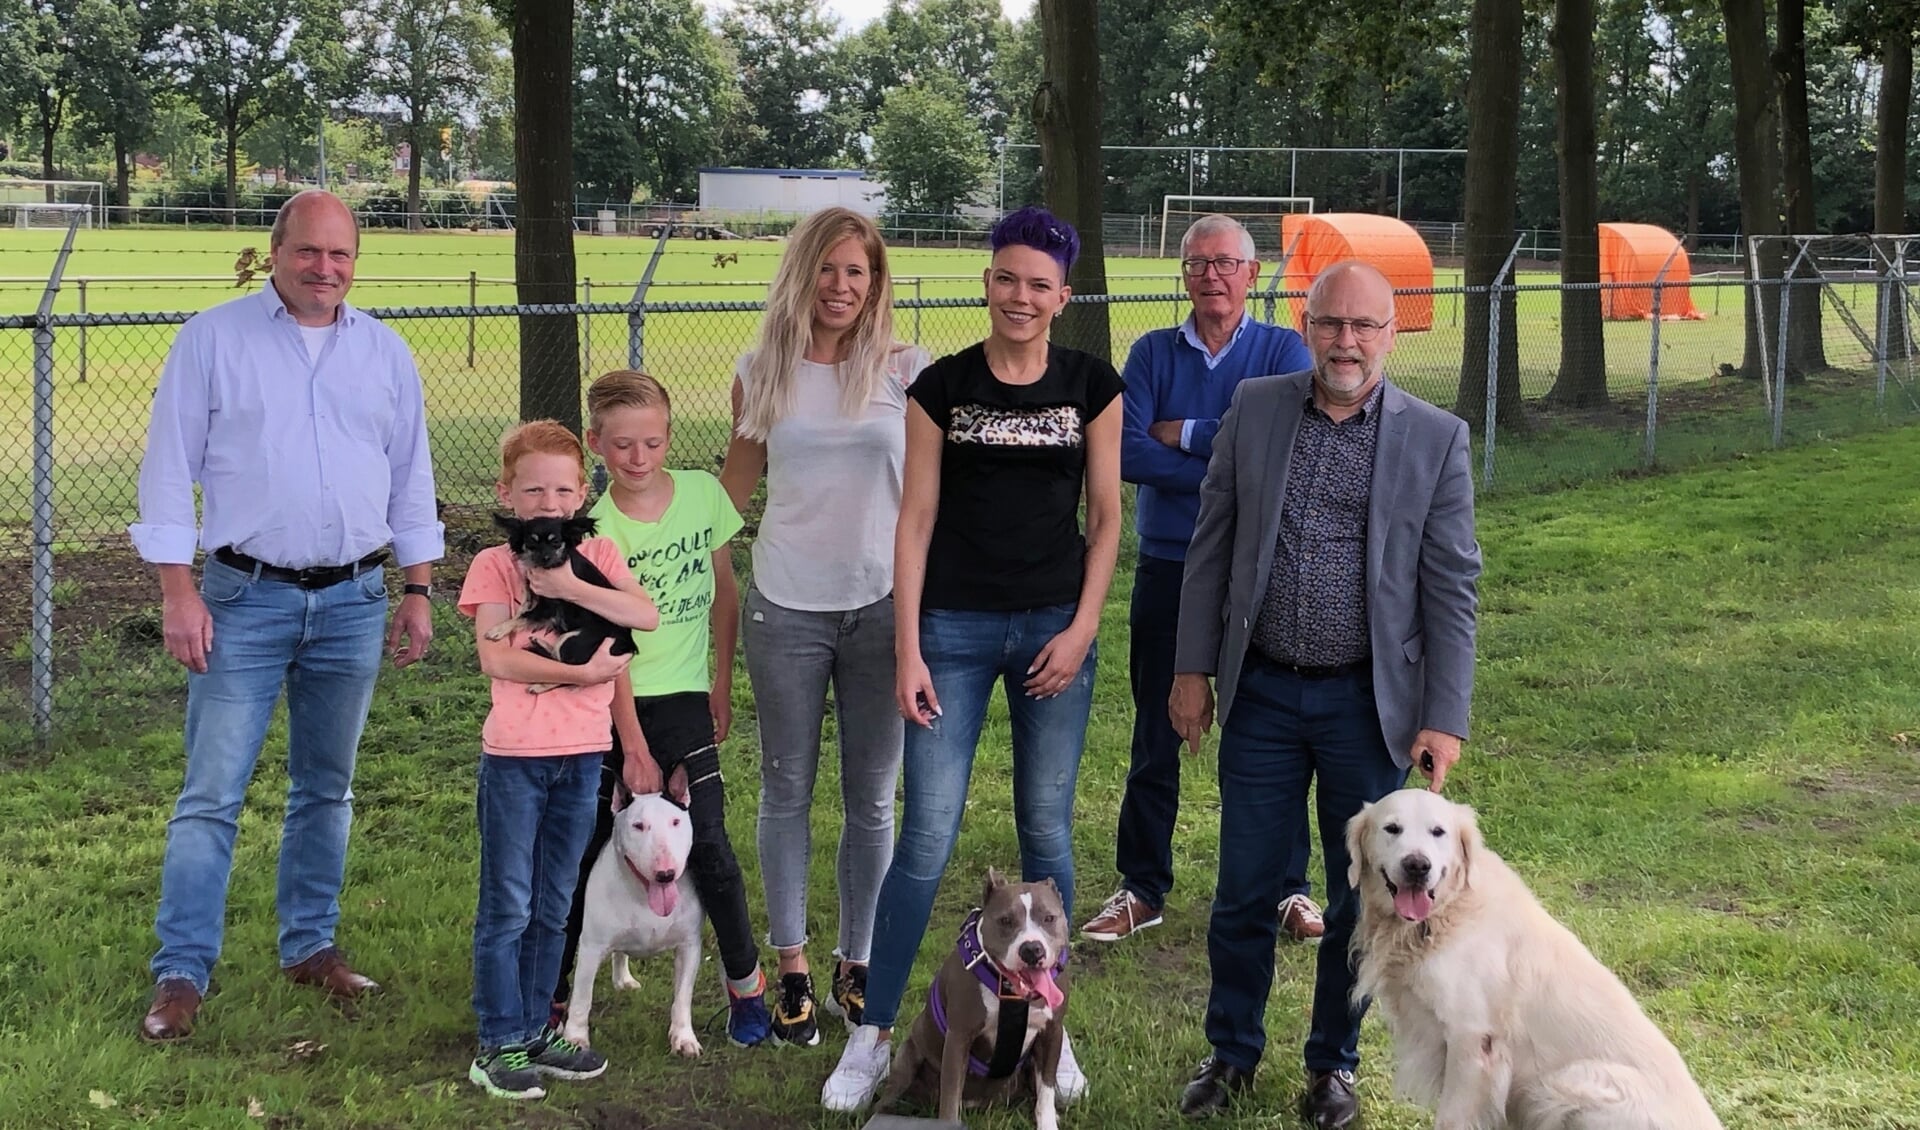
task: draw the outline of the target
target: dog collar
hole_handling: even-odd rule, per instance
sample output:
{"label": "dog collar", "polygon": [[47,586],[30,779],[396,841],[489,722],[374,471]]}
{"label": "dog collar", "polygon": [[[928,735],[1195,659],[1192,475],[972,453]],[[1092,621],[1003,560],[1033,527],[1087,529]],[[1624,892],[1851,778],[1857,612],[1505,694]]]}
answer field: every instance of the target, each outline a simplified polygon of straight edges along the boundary
{"label": "dog collar", "polygon": [[[955,946],[966,967],[980,982],[1003,1000],[1023,1000],[1038,999],[1035,995],[1007,990],[1014,981],[986,950],[979,936],[979,927],[983,917],[983,908],[973,908],[965,919]],[[1070,943],[1062,946],[1060,954],[1050,972],[1057,976],[1066,969],[1070,955]]]}

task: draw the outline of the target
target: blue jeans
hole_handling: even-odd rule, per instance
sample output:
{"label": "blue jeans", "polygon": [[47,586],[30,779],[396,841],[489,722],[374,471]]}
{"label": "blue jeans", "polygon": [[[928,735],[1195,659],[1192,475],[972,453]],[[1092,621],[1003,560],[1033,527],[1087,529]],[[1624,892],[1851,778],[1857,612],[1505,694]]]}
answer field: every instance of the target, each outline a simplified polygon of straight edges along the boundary
{"label": "blue jeans", "polygon": [[[1168,708],[1174,675],[1174,660],[1184,563],[1142,554],[1135,570],[1129,616],[1129,671],[1134,710],[1130,767],[1117,825],[1115,860],[1124,887],[1156,910],[1162,907],[1173,885],[1172,841],[1179,804],[1182,741],[1171,725]],[[1310,826],[1301,820],[1284,867],[1280,898],[1311,892],[1306,873],[1310,855]]]}
{"label": "blue jeans", "polygon": [[[1003,684],[1011,722],[1014,814],[1024,881],[1055,880],[1070,917],[1074,892],[1071,829],[1075,786],[1091,706],[1097,647],[1090,647],[1078,676],[1061,695],[1048,699],[1029,698],[1024,689],[1028,669],[1041,647],[1071,623],[1076,606],[1061,605],[1016,612],[927,610],[921,616],[921,647],[943,714],[929,727],[907,724],[903,764],[904,793],[898,842],[879,894],[865,1012],[866,1022],[886,1029],[895,1023],[906,983],[928,923],[937,889],[959,834],[977,744],[995,682]],[[979,876],[962,879],[971,886]]]}
{"label": "blue jeans", "polygon": [[239,815],[282,687],[288,700],[288,790],[278,867],[279,958],[283,967],[295,965],[333,944],[352,812],[351,784],[358,745],[378,675],[388,603],[382,570],[372,567],[354,578],[319,590],[264,579],[208,559],[199,588],[214,626],[206,673],[189,673],[185,729],[186,777],[168,827],[155,932],[161,944],[150,965],[156,979],[182,978],[204,993],[222,944],[226,902]]}
{"label": "blue jeans", "polygon": [[1280,669],[1250,651],[1220,742],[1218,761],[1222,805],[1219,876],[1207,939],[1212,981],[1205,1022],[1206,1036],[1221,1061],[1249,1071],[1258,1065],[1266,1041],[1263,1018],[1272,983],[1282,869],[1298,824],[1304,824],[1308,786],[1314,776],[1328,900],[1326,931],[1319,948],[1310,1032],[1305,1047],[1305,1065],[1313,1070],[1355,1069],[1358,1064],[1358,1039],[1365,1006],[1349,1004],[1354,977],[1348,951],[1357,916],[1357,901],[1348,884],[1344,827],[1362,806],[1403,786],[1407,773],[1393,762],[1381,731],[1370,672],[1311,679]]}
{"label": "blue jeans", "polygon": [[473,938],[474,1002],[483,1049],[525,1043],[545,1027],[565,945],[569,912],[583,855],[595,823],[602,752],[550,757],[513,757],[482,754],[478,776],[477,807],[480,848],[479,889]]}

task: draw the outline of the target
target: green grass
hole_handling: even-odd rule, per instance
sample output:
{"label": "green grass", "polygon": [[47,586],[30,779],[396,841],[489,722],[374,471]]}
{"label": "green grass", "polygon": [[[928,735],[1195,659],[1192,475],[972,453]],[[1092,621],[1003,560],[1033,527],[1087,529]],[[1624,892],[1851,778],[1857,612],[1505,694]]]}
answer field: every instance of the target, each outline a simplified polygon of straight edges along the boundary
{"label": "green grass", "polygon": [[[1902,429],[1682,474],[1489,501],[1479,517],[1486,558],[1475,736],[1448,792],[1477,806],[1488,840],[1626,982],[1683,1053],[1728,1126],[1756,1130],[1909,1130],[1920,1125],[1920,845],[1920,698],[1920,589],[1912,572],[1920,430]],[[531,1110],[489,1101],[461,1081],[472,1044],[469,948],[476,872],[471,790],[485,691],[459,618],[442,612],[434,652],[420,667],[385,677],[363,745],[341,940],[390,991],[352,1018],[283,983],[274,967],[273,866],[285,785],[277,726],[242,823],[220,982],[193,1043],[159,1051],[136,1043],[165,821],[180,781],[181,672],[147,638],[152,612],[61,649],[57,747],[33,754],[17,706],[0,714],[0,853],[11,865],[0,893],[0,1127],[165,1125],[171,1127],[857,1127],[860,1120],[823,1117],[816,1096],[842,1045],[834,1032],[816,1049],[735,1051],[713,1032],[699,1064],[675,1062],[665,1050],[666,957],[639,964],[643,992],[602,1000],[593,1030],[615,1066],[600,1082],[562,1086]],[[1178,1089],[1204,1048],[1205,918],[1217,853],[1217,792],[1206,756],[1187,773],[1167,924],[1121,947],[1079,946],[1071,1028],[1094,1090],[1065,1124],[1135,1130],[1175,1126]],[[1124,784],[1130,719],[1125,660],[1126,570],[1109,604],[1075,833],[1084,915],[1110,887],[1114,819]],[[908,995],[912,1014],[986,866],[1015,867],[1006,717],[997,709],[983,739],[968,818]],[[1272,1055],[1244,1112],[1223,1128],[1289,1126],[1314,953],[1286,947],[1268,1013]],[[758,913],[751,699],[740,675],[736,733],[725,746],[734,836]],[[828,767],[818,786],[810,927],[815,938],[833,937],[837,779]],[[1370,1019],[1363,1044],[1365,1112],[1372,1130],[1413,1130],[1431,1119],[1388,1098],[1386,1033]],[[701,1021],[722,1003],[710,946],[697,997]],[[997,1130],[1031,1124],[1016,1110],[971,1121]]]}
{"label": "green grass", "polygon": [[[61,539],[81,543],[117,539],[135,513],[135,484],[149,404],[174,326],[62,328],[55,339],[55,519]],[[1518,299],[1521,384],[1534,424],[1504,441],[1492,487],[1528,489],[1636,470],[1642,463],[1650,325],[1615,321],[1603,328],[1613,409],[1567,417],[1538,411],[1560,365],[1559,294],[1527,290]],[[487,503],[498,435],[518,417],[518,319],[453,317],[394,320],[423,372],[441,495],[453,503]],[[1741,361],[1740,291],[1701,285],[1692,294],[1705,320],[1662,324],[1660,463],[1679,466],[1765,448],[1771,441],[1759,385],[1719,378],[1720,367]],[[264,231],[109,229],[82,232],[55,310],[75,312],[85,276],[88,311],[194,311],[233,296],[231,282],[106,282],[107,276],[208,275],[230,279],[239,249],[266,246]],[[757,313],[653,312],[644,321],[644,364],[676,392],[678,448],[688,462],[707,465],[725,447],[731,366],[753,342]],[[366,234],[353,299],[360,306],[466,305],[469,271],[486,280],[470,292],[482,304],[512,303],[512,239],[503,233]],[[1854,432],[1920,414],[1920,400],[1897,382],[1885,417],[1875,407],[1868,354],[1831,315],[1822,327],[1834,371],[1789,397],[1790,440]],[[649,296],[652,301],[759,301],[781,250],[777,242],[672,242]],[[24,543],[31,510],[33,348],[27,331],[0,332],[0,539]],[[1463,300],[1457,295],[1435,295],[1432,330],[1400,335],[1390,370],[1401,384],[1434,403],[1452,404],[1461,370]],[[901,248],[891,253],[900,298],[977,298],[984,252]],[[652,249],[651,240],[582,236],[577,239],[578,267],[596,302],[626,303]],[[981,338],[986,320],[977,307],[897,311],[897,333],[940,356]],[[589,375],[627,364],[629,328],[624,312],[582,319],[582,369]],[[1110,314],[1116,364],[1139,335],[1185,317],[1183,301],[1114,303]],[[0,275],[45,279],[61,234],[29,230],[0,240]],[[1110,264],[1115,294],[1179,294],[1171,260],[1115,259]],[[0,313],[32,311],[40,298],[41,282],[0,282]],[[1839,288],[1870,327],[1871,289]],[[738,253],[739,262],[716,268],[714,254]],[[1458,272],[1441,270],[1437,283],[1457,284]],[[1526,274],[1523,283],[1550,283],[1551,274]]]}

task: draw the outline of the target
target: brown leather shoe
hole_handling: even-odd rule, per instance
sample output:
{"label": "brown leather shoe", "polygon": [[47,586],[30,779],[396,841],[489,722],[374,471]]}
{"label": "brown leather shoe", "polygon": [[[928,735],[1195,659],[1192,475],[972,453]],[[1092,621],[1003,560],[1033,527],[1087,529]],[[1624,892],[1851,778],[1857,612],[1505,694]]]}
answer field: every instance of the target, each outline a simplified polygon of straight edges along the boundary
{"label": "brown leather shoe", "polygon": [[1278,908],[1282,932],[1295,942],[1317,942],[1325,933],[1324,920],[1320,909],[1311,898],[1304,894],[1295,894],[1282,901]]}
{"label": "brown leather shoe", "polygon": [[1081,927],[1082,936],[1092,941],[1109,942],[1123,939],[1138,931],[1161,924],[1162,916],[1160,911],[1151,907],[1142,899],[1126,888],[1122,888],[1109,898],[1097,915]]}
{"label": "brown leather shoe", "polygon": [[156,983],[150,1006],[141,1024],[140,1037],[148,1043],[166,1043],[181,1040],[191,1035],[194,1021],[202,1001],[202,994],[187,979],[169,978]]}
{"label": "brown leather shoe", "polygon": [[295,983],[323,988],[334,998],[348,1000],[380,992],[380,987],[375,981],[353,971],[337,947],[328,946],[297,965],[285,968],[286,975]]}

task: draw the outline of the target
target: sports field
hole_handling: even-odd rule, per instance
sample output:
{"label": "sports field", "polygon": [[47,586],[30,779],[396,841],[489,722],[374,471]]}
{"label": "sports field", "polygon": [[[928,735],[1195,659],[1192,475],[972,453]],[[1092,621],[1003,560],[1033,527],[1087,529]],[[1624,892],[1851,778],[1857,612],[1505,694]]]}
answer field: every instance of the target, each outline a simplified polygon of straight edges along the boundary
{"label": "sports field", "polygon": [[[148,405],[175,326],[61,327],[54,346],[56,505],[63,538],[86,540],[121,528],[130,515]],[[483,502],[493,448],[501,429],[518,417],[519,373],[517,317],[452,315],[391,320],[413,348],[424,379],[443,496]],[[202,309],[236,295],[235,261],[244,248],[266,249],[266,231],[97,229],[80,232],[55,311],[59,312],[184,312]],[[512,304],[513,240],[508,233],[366,233],[352,300],[362,308]],[[638,341],[642,363],[676,393],[677,459],[706,464],[725,446],[727,389],[734,360],[752,344],[758,312],[651,308]],[[782,246],[776,241],[671,241],[647,297],[650,303],[761,302]],[[1547,474],[1556,460],[1578,456],[1577,478],[1638,465],[1637,441],[1630,432],[1644,412],[1650,347],[1649,322],[1607,322],[1605,343],[1611,388],[1620,411],[1600,423],[1612,438],[1589,452],[1552,445],[1527,455]],[[1661,325],[1661,389],[1710,391],[1741,357],[1740,289],[1702,283],[1694,285],[1693,302],[1706,318]],[[29,513],[33,351],[27,330],[0,331],[0,529],[21,529]],[[1433,296],[1433,329],[1400,335],[1391,369],[1400,384],[1437,403],[1452,404],[1461,368],[1463,298],[1457,291]],[[1177,322],[1187,309],[1171,260],[1111,259],[1111,292],[1141,298],[1111,305],[1112,354],[1118,364],[1140,333]],[[892,253],[896,300],[978,298],[986,254],[977,250],[901,248]],[[575,245],[584,301],[628,303],[654,246],[651,240],[580,235]],[[1560,356],[1559,293],[1534,289],[1520,294],[1517,330],[1525,398],[1535,401],[1551,389]],[[0,314],[29,313],[37,306],[62,233],[0,231]],[[987,328],[979,307],[899,308],[895,332],[938,355],[977,341]],[[625,310],[581,319],[582,369],[589,375],[628,364],[633,325]],[[1867,354],[1836,317],[1824,327],[1831,364],[1857,375],[1868,367]],[[1855,310],[1871,313],[1871,288],[1840,288]],[[1523,273],[1522,284],[1551,286],[1557,275]],[[1435,285],[1457,287],[1458,273],[1442,270]],[[1749,383],[1747,397],[1759,423],[1760,393]],[[1267,317],[1266,303],[1255,297],[1254,314]],[[1284,300],[1276,316],[1292,320]]]}

